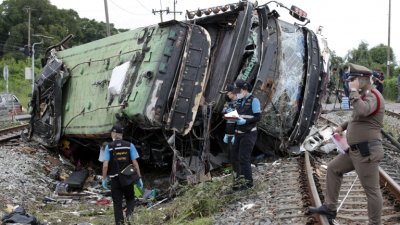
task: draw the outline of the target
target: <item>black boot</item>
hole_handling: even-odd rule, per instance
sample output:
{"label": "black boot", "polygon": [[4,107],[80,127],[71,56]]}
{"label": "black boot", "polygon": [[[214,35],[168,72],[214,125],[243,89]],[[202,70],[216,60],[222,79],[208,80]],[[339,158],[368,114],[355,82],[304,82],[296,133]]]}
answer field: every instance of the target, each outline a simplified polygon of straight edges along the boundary
{"label": "black boot", "polygon": [[335,219],[337,214],[336,210],[332,210],[327,207],[326,205],[322,205],[322,206],[316,208],[314,207],[308,207],[308,211],[311,213],[316,213],[324,215],[329,219]]}

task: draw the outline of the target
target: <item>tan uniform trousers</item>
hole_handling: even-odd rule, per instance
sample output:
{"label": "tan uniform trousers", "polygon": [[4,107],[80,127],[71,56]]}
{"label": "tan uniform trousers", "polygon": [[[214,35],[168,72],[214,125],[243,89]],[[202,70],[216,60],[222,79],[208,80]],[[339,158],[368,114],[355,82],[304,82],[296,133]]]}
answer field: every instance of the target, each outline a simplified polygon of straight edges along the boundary
{"label": "tan uniform trousers", "polygon": [[381,217],[383,201],[379,181],[379,162],[384,158],[384,153],[382,145],[379,142],[374,145],[370,143],[369,145],[370,155],[365,157],[361,156],[360,152],[357,150],[350,149],[348,153],[339,155],[329,162],[327,171],[325,203],[327,207],[333,210],[337,208],[338,198],[343,176],[346,173],[355,170],[367,196],[369,224],[372,225],[376,225],[381,224]]}

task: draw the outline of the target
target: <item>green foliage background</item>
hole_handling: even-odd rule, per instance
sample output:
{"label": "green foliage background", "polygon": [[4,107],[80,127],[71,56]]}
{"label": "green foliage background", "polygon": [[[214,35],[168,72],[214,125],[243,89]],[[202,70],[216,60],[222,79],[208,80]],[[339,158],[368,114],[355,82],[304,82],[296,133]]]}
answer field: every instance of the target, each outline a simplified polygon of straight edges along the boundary
{"label": "green foliage background", "polygon": [[390,79],[385,79],[384,84],[384,97],[386,100],[395,101],[397,98],[398,94],[397,81],[397,77],[394,77]]}
{"label": "green foliage background", "polygon": [[[27,108],[30,97],[27,96],[32,92],[32,80],[25,80],[25,67],[29,65],[30,59],[22,60],[17,60],[13,58],[2,58],[0,61],[0,68],[2,73],[3,71],[4,65],[7,65],[9,70],[9,81],[8,88],[10,93],[14,93],[19,99],[23,107]],[[0,92],[6,92],[6,82],[2,76],[0,80]],[[36,67],[35,74],[39,74],[39,69]]]}
{"label": "green foliage background", "polygon": [[398,92],[397,85],[397,75],[400,74],[400,67],[396,63],[396,57],[392,49],[390,47],[390,61],[393,62],[390,66],[390,74],[388,78],[387,73],[387,68],[386,64],[387,60],[387,53],[388,45],[380,44],[369,49],[367,44],[369,43],[361,42],[358,47],[348,51],[348,53],[345,58],[348,60],[344,60],[343,58],[336,56],[335,51],[331,52],[331,66],[337,68],[339,72],[341,68],[342,70],[348,62],[349,62],[365,66],[370,69],[375,71],[379,71],[383,72],[385,76],[384,87],[384,96],[386,100],[393,101],[397,99]]}
{"label": "green foliage background", "polygon": [[[0,73],[3,74],[3,69],[4,65],[8,65],[9,73],[9,92],[15,94],[21,102],[24,108],[26,108],[30,99],[28,95],[32,90],[32,80],[25,80],[25,67],[31,67],[31,58],[23,53],[24,46],[28,46],[28,11],[31,10],[31,45],[42,41],[45,43],[40,45],[35,45],[35,75],[40,73],[41,66],[40,59],[42,58],[47,47],[57,44],[69,34],[73,34],[74,38],[69,41],[65,46],[68,47],[79,45],[106,37],[106,23],[84,18],[80,18],[77,12],[73,10],[58,9],[57,7],[51,4],[49,0],[3,0],[0,5]],[[0,84],[0,92],[6,92],[6,83],[1,75]],[[116,29],[113,24],[110,24],[112,35],[127,29]]]}

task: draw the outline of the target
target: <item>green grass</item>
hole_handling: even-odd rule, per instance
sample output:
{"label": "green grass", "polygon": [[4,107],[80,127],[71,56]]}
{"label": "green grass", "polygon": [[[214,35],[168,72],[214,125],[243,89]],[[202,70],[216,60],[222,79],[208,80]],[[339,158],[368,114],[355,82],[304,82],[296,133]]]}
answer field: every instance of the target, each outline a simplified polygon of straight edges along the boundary
{"label": "green grass", "polygon": [[41,222],[47,222],[53,224],[62,224],[69,225],[76,224],[82,222],[89,222],[93,224],[100,225],[106,225],[113,224],[114,220],[112,208],[112,204],[106,205],[95,205],[92,201],[88,200],[81,200],[78,202],[63,204],[58,203],[42,204],[31,204],[27,207],[29,208],[28,212],[33,215]]}
{"label": "green grass", "polygon": [[193,186],[181,186],[177,197],[167,203],[159,205],[151,209],[147,209],[146,207],[138,207],[135,211],[134,215],[132,219],[133,224],[146,224],[159,225],[163,224],[178,225],[180,224],[201,225],[213,224],[213,216],[214,214],[223,210],[224,206],[238,200],[244,192],[236,192],[232,193],[229,191],[231,187],[231,177],[213,179],[213,182],[206,182]]}
{"label": "green grass", "polygon": [[[172,225],[188,224],[189,225],[210,225],[214,223],[213,215],[223,210],[226,205],[245,197],[247,192],[246,191],[236,192],[231,192],[231,176],[223,178],[215,178],[211,181],[193,185],[179,186],[175,198],[149,209],[145,206],[136,206],[131,220],[132,224],[161,225],[167,224]],[[93,204],[95,200],[81,199],[80,201],[69,204],[59,204],[54,203],[48,204],[34,204],[28,205],[28,212],[38,218],[40,222],[49,222],[52,224],[63,224],[68,225],[83,222],[88,222],[97,225],[105,225],[114,224],[113,208],[112,204],[104,205],[99,205]]]}

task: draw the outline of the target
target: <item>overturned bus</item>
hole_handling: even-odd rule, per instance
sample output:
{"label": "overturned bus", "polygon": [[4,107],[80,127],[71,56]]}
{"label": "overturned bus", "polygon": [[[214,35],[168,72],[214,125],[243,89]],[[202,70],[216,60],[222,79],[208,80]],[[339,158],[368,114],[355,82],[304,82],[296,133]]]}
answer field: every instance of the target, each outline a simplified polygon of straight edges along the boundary
{"label": "overturned bus", "polygon": [[[224,123],[221,113],[226,98],[221,92],[227,85],[238,79],[247,80],[253,87],[252,93],[261,101],[262,118],[258,125],[259,134],[256,148],[263,152],[287,152],[291,146],[299,146],[308,134],[311,127],[317,119],[321,106],[320,102],[326,83],[328,62],[326,42],[322,45],[316,34],[305,26],[309,21],[303,11],[294,6],[289,8],[277,2],[257,6],[247,0],[238,3],[187,12],[187,21],[170,21],[129,31],[68,49],[63,48],[67,38],[59,44],[48,48],[41,73],[36,79],[31,104],[32,110],[29,137],[49,148],[58,147],[62,140],[67,140],[80,151],[95,150],[108,138],[112,125],[118,123],[124,125],[124,138],[136,144],[142,159],[162,166],[171,159],[196,158],[199,163],[208,166],[210,158],[217,152],[225,152],[226,148],[222,141],[224,134]],[[289,13],[304,24],[282,22],[279,13]]]}

